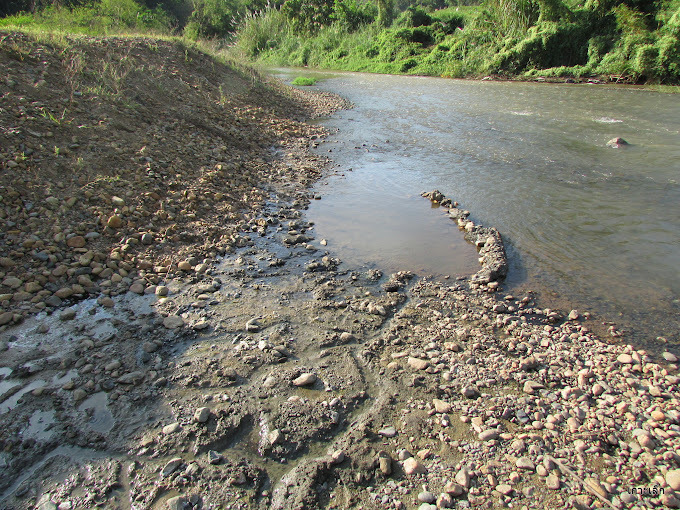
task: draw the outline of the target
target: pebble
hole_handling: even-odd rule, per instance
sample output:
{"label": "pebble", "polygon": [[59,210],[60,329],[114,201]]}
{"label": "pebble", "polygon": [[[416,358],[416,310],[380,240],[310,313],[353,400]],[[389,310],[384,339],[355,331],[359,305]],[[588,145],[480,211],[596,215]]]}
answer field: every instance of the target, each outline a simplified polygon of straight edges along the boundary
{"label": "pebble", "polygon": [[523,387],[523,391],[528,394],[532,394],[536,393],[537,390],[545,388],[546,387],[542,384],[535,381],[533,381],[529,380],[525,382]]}
{"label": "pebble", "polygon": [[387,454],[379,456],[378,461],[378,465],[380,472],[384,475],[389,476],[392,472],[392,459]]}
{"label": "pebble", "polygon": [[139,283],[134,283],[129,287],[129,291],[140,295],[144,294],[144,292],[145,288],[143,284]]}
{"label": "pebble", "polygon": [[166,463],[162,470],[162,476],[166,477],[174,472],[183,462],[182,458],[177,457],[172,459]]}
{"label": "pebble", "polygon": [[260,325],[257,319],[253,318],[253,319],[248,320],[245,325],[245,330],[249,332],[258,332],[260,329]]}
{"label": "pebble", "polygon": [[166,505],[168,510],[184,510],[189,501],[185,496],[176,496],[167,500]]}
{"label": "pebble", "polygon": [[395,427],[393,426],[389,426],[387,427],[382,429],[378,431],[378,434],[384,437],[391,438],[395,437],[397,435],[397,431]]}
{"label": "pebble", "polygon": [[293,384],[298,387],[312,385],[317,381],[317,376],[312,373],[304,373],[293,380]]}
{"label": "pebble", "polygon": [[121,227],[123,223],[122,219],[117,215],[113,215],[108,219],[107,224],[107,226],[113,229],[117,229]]}
{"label": "pebble", "polygon": [[480,396],[480,393],[478,389],[473,386],[467,386],[463,388],[462,387],[461,394],[467,398],[472,399]]}
{"label": "pebble", "polygon": [[666,483],[675,491],[680,491],[680,469],[676,469],[674,470],[670,470],[666,473],[665,478]]}
{"label": "pebble", "polygon": [[209,464],[214,465],[220,464],[223,461],[224,457],[222,454],[214,450],[209,450],[207,454]]}
{"label": "pebble", "polygon": [[407,361],[408,365],[417,370],[423,370],[427,369],[430,365],[429,361],[425,360],[419,358],[409,357]]}
{"label": "pebble", "polygon": [[167,317],[163,320],[163,324],[165,328],[170,329],[178,329],[184,325],[184,321],[181,316],[172,315]]}
{"label": "pebble", "polygon": [[535,469],[535,465],[533,461],[527,457],[520,457],[516,462],[515,464],[518,468],[526,470],[534,471]]}
{"label": "pebble", "polygon": [[669,352],[664,352],[662,355],[664,359],[665,360],[669,362],[674,363],[678,361],[678,357],[675,355]]}
{"label": "pebble", "polygon": [[483,431],[478,435],[478,436],[481,441],[495,440],[499,437],[499,433],[497,430],[493,429],[488,429]]}
{"label": "pebble", "polygon": [[558,490],[560,487],[560,480],[558,476],[554,474],[551,474],[546,477],[546,484],[547,488],[554,490]]}
{"label": "pebble", "polygon": [[407,475],[420,474],[425,474],[427,471],[426,467],[415,458],[411,457],[406,459],[403,463],[403,467],[404,471]]}
{"label": "pebble", "polygon": [[418,501],[426,503],[430,503],[434,502],[436,498],[434,494],[428,491],[423,491],[419,493],[417,497]]}
{"label": "pebble", "polygon": [[470,470],[466,467],[462,467],[457,473],[455,477],[455,481],[463,487],[468,488],[470,487],[471,475]]}
{"label": "pebble", "polygon": [[631,364],[633,363],[633,359],[631,355],[624,353],[622,353],[617,357],[617,361],[622,364]]}
{"label": "pebble", "polygon": [[207,407],[201,407],[196,410],[194,414],[194,420],[199,423],[203,423],[207,422],[210,416],[210,409]]}
{"label": "pebble", "polygon": [[346,457],[344,451],[340,450],[336,450],[331,453],[330,457],[333,464],[338,464],[342,463],[345,459]]}
{"label": "pebble", "polygon": [[498,492],[506,496],[508,496],[513,493],[513,488],[511,485],[507,484],[498,484],[495,488]]}
{"label": "pebble", "polygon": [[8,324],[13,321],[13,313],[11,312],[5,312],[1,314],[0,315],[0,326]]}
{"label": "pebble", "polygon": [[64,321],[73,320],[76,316],[76,312],[75,310],[71,308],[66,308],[68,309],[63,310],[59,316],[60,320]]}
{"label": "pebble", "polygon": [[159,347],[158,346],[155,342],[151,342],[147,341],[148,342],[144,342],[142,346],[142,350],[147,353],[152,353],[157,351]]}
{"label": "pebble", "polygon": [[113,299],[107,296],[105,296],[98,299],[98,303],[102,306],[108,308],[113,308],[115,303],[114,303]]}
{"label": "pebble", "polygon": [[66,242],[68,247],[75,248],[83,248],[86,244],[87,242],[85,238],[81,236],[76,236],[69,238]]}
{"label": "pebble", "polygon": [[451,404],[439,399],[433,399],[433,404],[436,412],[439,413],[448,413],[450,412],[452,408]]}
{"label": "pebble", "polygon": [[340,335],[340,341],[343,343],[347,343],[355,341],[356,339],[355,335],[351,333],[347,332],[342,332]]}
{"label": "pebble", "polygon": [[163,427],[162,432],[165,435],[173,434],[181,429],[181,425],[177,422],[174,422],[174,423],[167,425]]}
{"label": "pebble", "polygon": [[460,496],[464,491],[464,487],[458,483],[452,481],[448,481],[444,488],[445,493],[449,494],[455,497]]}

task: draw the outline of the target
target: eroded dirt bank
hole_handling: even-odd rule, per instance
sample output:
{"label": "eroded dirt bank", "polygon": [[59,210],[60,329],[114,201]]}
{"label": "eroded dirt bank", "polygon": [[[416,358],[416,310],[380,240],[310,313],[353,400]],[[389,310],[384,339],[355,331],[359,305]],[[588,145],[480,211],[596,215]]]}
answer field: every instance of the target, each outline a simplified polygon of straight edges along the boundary
{"label": "eroded dirt bank", "polygon": [[[304,217],[309,185],[324,169],[306,150],[324,133],[299,121],[314,112],[278,89],[267,89],[195,53],[189,58],[170,43],[114,40],[83,42],[82,52],[100,48],[140,57],[166,91],[178,87],[177,96],[148,96],[153,108],[135,98],[145,124],[130,112],[119,130],[106,121],[94,141],[81,135],[73,149],[103,176],[81,186],[68,158],[45,149],[45,139],[72,138],[71,127],[34,113],[69,91],[68,87],[41,98],[35,77],[58,80],[51,72],[37,74],[45,61],[56,67],[59,53],[12,34],[1,54],[12,85],[3,86],[3,300],[7,323],[1,328],[0,378],[0,508],[76,509],[81,508],[161,509],[210,508],[632,508],[679,507],[680,429],[677,360],[671,352],[662,363],[633,348],[602,343],[589,329],[588,313],[542,309],[530,295],[509,296],[494,278],[502,274],[497,233],[469,223],[460,209],[450,213],[480,250],[480,274],[449,280],[414,279],[409,273],[358,272],[344,266]],[[85,115],[111,119],[125,96],[96,96],[94,89],[75,96]],[[180,109],[184,100],[203,109],[190,123],[184,117],[166,124],[167,109]],[[315,97],[326,113],[343,105],[329,97]],[[11,44],[41,58],[11,57]],[[225,83],[240,83],[227,95]]]}

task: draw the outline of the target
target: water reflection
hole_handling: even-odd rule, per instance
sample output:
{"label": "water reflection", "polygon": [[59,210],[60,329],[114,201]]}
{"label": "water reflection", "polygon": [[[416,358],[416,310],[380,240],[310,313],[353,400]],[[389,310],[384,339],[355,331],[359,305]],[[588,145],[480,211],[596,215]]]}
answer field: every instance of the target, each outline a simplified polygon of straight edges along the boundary
{"label": "water reflection", "polygon": [[[346,177],[334,177],[318,188],[324,199],[310,207],[310,218],[316,222],[318,234],[334,242],[353,263],[369,260],[439,274],[461,272],[457,265],[464,252],[457,252],[445,242],[456,233],[432,219],[438,213],[416,203],[418,192],[437,188],[472,211],[472,220],[500,228],[511,254],[510,284],[546,290],[563,307],[589,308],[632,332],[636,341],[643,344],[661,334],[678,341],[680,281],[680,143],[680,96],[619,87],[459,81],[454,80],[341,73],[320,81],[321,87],[349,98],[357,107],[323,122],[331,129],[339,129],[320,150],[328,151]],[[630,142],[631,146],[615,150],[606,146],[607,140],[619,136]],[[403,229],[404,215],[413,226]]]}

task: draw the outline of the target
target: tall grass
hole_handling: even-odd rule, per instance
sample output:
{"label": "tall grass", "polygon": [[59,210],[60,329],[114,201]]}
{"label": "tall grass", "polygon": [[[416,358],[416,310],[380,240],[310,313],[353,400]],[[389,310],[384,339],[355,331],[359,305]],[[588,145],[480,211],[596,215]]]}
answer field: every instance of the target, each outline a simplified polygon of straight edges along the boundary
{"label": "tall grass", "polygon": [[52,6],[32,14],[20,14],[0,19],[0,28],[10,29],[12,28],[41,30],[49,32],[62,32],[87,35],[112,35],[133,32],[149,35],[158,34],[169,34],[172,29],[170,16],[159,8],[151,10],[142,6],[133,0],[102,0],[90,5],[71,9],[57,6]]}
{"label": "tall grass", "polygon": [[246,15],[241,21],[237,31],[238,36],[234,48],[235,51],[246,58],[255,59],[265,52],[278,48],[281,43],[290,37],[291,33],[287,18],[277,9],[270,6],[260,11]]}

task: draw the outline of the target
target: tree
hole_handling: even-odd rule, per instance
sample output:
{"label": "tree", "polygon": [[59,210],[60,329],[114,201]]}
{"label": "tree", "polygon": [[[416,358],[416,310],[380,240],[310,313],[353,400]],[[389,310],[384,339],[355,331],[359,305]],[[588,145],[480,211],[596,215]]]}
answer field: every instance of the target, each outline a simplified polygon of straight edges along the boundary
{"label": "tree", "polygon": [[379,26],[384,27],[389,27],[392,23],[394,15],[394,0],[377,0],[378,11],[378,15],[377,22]]}

